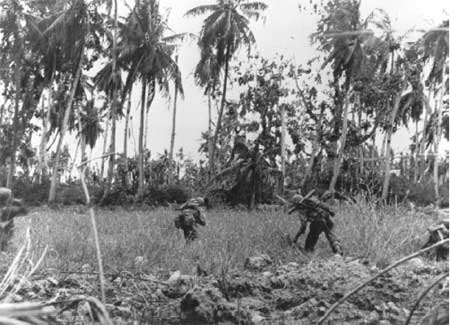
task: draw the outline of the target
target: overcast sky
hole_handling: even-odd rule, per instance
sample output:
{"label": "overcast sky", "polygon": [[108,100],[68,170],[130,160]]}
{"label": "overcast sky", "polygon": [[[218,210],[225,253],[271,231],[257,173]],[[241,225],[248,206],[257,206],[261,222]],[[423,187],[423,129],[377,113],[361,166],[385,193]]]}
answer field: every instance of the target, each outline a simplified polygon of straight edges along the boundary
{"label": "overcast sky", "polygon": [[[277,53],[281,53],[290,58],[294,58],[297,64],[305,64],[315,53],[309,42],[309,36],[315,29],[316,17],[310,14],[301,13],[298,8],[299,0],[265,0],[268,5],[265,22],[252,23],[251,27],[256,37],[256,43],[254,50],[266,57],[272,57]],[[196,160],[200,158],[198,152],[200,133],[207,129],[207,100],[202,91],[194,84],[193,73],[195,66],[199,59],[199,53],[196,43],[193,41],[181,46],[179,63],[182,71],[185,91],[185,99],[178,99],[176,140],[175,144],[176,152],[181,146],[188,156]],[[362,0],[361,8],[363,17],[368,15],[374,8],[382,8],[391,16],[393,27],[400,35],[412,28],[422,29],[435,26],[448,16],[449,11],[447,1],[439,0],[416,1],[406,0]],[[171,129],[172,103],[157,95],[151,108],[147,143],[154,157],[169,147]],[[184,18],[184,13],[189,9],[199,5],[213,3],[215,0],[160,0],[161,7],[170,10],[169,23],[174,32],[188,32],[198,34],[204,17],[196,18]],[[133,112],[132,131],[134,135],[130,140],[131,152],[135,150],[137,142],[139,113],[137,107],[140,100],[140,87],[135,87],[133,94]],[[393,143],[394,149],[407,151],[409,143],[409,134],[404,130],[394,136]],[[123,135],[123,122],[118,125],[118,151],[122,151]],[[127,15],[127,8],[123,6],[118,14],[123,16]],[[99,155],[101,148],[96,148],[92,157]],[[301,0],[309,5],[310,0]],[[129,4],[133,4],[133,0],[128,0]],[[242,60],[246,59],[243,55]]]}

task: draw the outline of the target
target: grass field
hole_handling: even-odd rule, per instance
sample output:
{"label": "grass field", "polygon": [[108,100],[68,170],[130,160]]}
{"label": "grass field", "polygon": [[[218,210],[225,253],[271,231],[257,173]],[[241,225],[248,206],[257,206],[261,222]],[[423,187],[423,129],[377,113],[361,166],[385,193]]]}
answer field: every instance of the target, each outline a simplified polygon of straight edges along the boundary
{"label": "grass field", "polygon": [[[118,208],[113,210],[99,209],[96,214],[103,258],[106,272],[111,272],[124,270],[138,271],[134,261],[137,256],[144,256],[144,264],[138,270],[146,273],[163,274],[178,270],[184,273],[192,273],[197,263],[208,272],[217,273],[233,268],[242,268],[246,257],[266,252],[276,263],[294,262],[305,262],[311,258],[328,256],[332,254],[322,234],[315,254],[309,256],[290,246],[288,236],[293,238],[299,226],[297,217],[281,211],[261,211],[211,210],[207,212],[207,225],[200,228],[201,240],[186,246],[181,232],[174,227],[173,220],[176,215],[176,211],[166,208],[133,211]],[[401,207],[376,208],[372,205],[362,202],[356,204],[339,206],[336,218],[336,231],[342,242],[346,255],[358,257],[366,257],[372,262],[382,266],[419,248],[424,239],[425,231],[431,220],[417,215]],[[61,271],[80,271],[82,265],[89,264],[96,268],[95,248],[90,220],[83,206],[57,210],[39,208],[32,211],[30,215],[16,220],[16,232],[10,250],[12,254],[21,243],[27,226],[31,226],[33,249],[38,252],[48,245],[50,249],[42,266],[49,268],[56,268]]]}

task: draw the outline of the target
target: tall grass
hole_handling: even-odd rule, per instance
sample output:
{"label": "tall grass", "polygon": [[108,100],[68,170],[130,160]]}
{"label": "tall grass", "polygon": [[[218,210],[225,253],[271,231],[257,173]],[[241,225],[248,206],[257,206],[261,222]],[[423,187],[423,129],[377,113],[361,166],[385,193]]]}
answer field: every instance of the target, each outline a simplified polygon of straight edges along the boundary
{"label": "tall grass", "polygon": [[[207,225],[199,229],[201,239],[190,245],[186,245],[182,233],[174,227],[173,220],[177,212],[166,208],[131,211],[120,208],[113,210],[97,210],[98,228],[106,272],[141,270],[145,272],[160,274],[180,270],[184,273],[192,273],[197,264],[210,273],[216,273],[235,268],[242,268],[246,257],[266,252],[277,264],[295,261],[302,263],[307,261],[311,258],[327,256],[332,254],[323,235],[315,253],[309,256],[290,246],[289,235],[292,239],[299,227],[298,218],[294,215],[288,215],[282,211],[256,211],[214,210],[207,212]],[[417,250],[422,242],[430,220],[400,207],[386,207],[378,208],[374,205],[360,200],[357,204],[341,205],[335,218],[337,235],[340,237],[347,255],[358,257],[365,257],[382,267],[395,259]],[[20,245],[25,235],[23,229],[29,224],[32,230],[32,240],[35,249],[41,250],[48,245],[49,250],[43,263],[44,267],[55,268],[64,271],[80,271],[82,265],[87,264],[94,266],[96,262],[95,246],[89,218],[85,212],[74,209],[54,210],[39,208],[29,216],[16,220],[16,232],[11,250]],[[145,258],[135,266],[136,256],[141,256]],[[303,236],[299,244],[303,245]]]}

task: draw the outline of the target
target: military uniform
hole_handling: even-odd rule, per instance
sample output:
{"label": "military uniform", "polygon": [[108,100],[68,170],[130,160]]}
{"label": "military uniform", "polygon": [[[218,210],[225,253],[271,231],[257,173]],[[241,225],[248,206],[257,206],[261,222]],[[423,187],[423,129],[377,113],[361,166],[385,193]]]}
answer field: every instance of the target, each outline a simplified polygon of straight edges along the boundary
{"label": "military uniform", "polygon": [[[435,227],[428,229],[429,235],[427,243],[421,248],[423,249],[429,247],[445,239],[449,239],[449,219],[440,221]],[[449,250],[449,246],[447,243],[436,248],[436,261],[444,260],[448,259]]]}
{"label": "military uniform", "polygon": [[308,234],[305,243],[305,251],[313,251],[321,233],[324,232],[327,239],[333,252],[337,254],[342,254],[342,247],[337,237],[333,231],[334,223],[331,218],[334,217],[335,213],[330,207],[320,201],[316,198],[304,198],[300,195],[295,195],[292,199],[292,204],[289,213],[298,212],[300,220],[300,228],[294,239],[294,243],[298,242],[298,238],[306,231],[307,224],[310,224]]}
{"label": "military uniform", "polygon": [[6,188],[0,188],[0,251],[6,251],[8,244],[11,239],[13,235],[14,225],[14,217],[22,215],[26,215],[28,212],[22,201],[17,199],[13,199],[12,195],[10,190]]}
{"label": "military uniform", "polygon": [[175,220],[175,227],[178,229],[182,229],[185,238],[187,242],[193,241],[198,238],[197,226],[200,225],[204,226],[206,223],[204,216],[204,211],[205,201],[202,197],[198,197],[189,200],[183,204],[180,208],[181,212]]}

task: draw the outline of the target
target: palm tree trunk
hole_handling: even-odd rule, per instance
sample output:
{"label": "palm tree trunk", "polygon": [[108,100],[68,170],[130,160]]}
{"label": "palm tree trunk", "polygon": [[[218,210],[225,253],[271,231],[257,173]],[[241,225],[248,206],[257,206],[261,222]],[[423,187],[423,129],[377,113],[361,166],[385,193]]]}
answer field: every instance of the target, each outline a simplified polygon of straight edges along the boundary
{"label": "palm tree trunk", "polygon": [[213,163],[212,150],[212,109],[211,94],[209,90],[208,95],[208,141],[208,150],[209,166],[212,166]]}
{"label": "palm tree trunk", "polygon": [[105,127],[104,138],[103,147],[103,151],[101,161],[100,175],[99,176],[101,182],[103,182],[104,168],[107,151],[107,144],[109,133],[110,120],[110,116],[111,112],[110,111],[107,115],[107,117]]}
{"label": "palm tree trunk", "polygon": [[[173,176],[174,165],[173,156],[175,139],[176,129],[176,119],[177,105],[177,101],[178,89],[177,84],[175,84],[174,103],[173,107],[172,128],[171,139],[170,143],[169,158],[169,178],[168,183],[171,184],[173,183]],[[178,62],[178,55],[176,58],[176,62]]]}
{"label": "palm tree trunk", "polygon": [[420,152],[420,148],[419,131],[418,120],[416,120],[415,125],[415,156],[411,155],[412,160],[413,158],[414,167],[413,178],[413,182],[417,182],[419,173],[419,166]]}
{"label": "palm tree trunk", "polygon": [[329,187],[329,192],[333,194],[335,192],[335,188],[338,176],[339,176],[340,168],[344,152],[346,141],[347,131],[348,119],[349,97],[350,93],[348,90],[344,101],[343,122],[342,133],[340,141],[340,145],[338,153],[338,156],[335,160],[333,170],[333,175]]}
{"label": "palm tree trunk", "polygon": [[423,102],[425,105],[425,114],[423,124],[422,135],[419,146],[419,165],[418,182],[422,182],[421,181],[424,175],[426,168],[425,147],[427,134],[426,133],[426,129],[428,122],[428,118],[432,113],[430,103],[432,90],[430,86],[428,97],[428,98],[423,97]]}
{"label": "palm tree trunk", "polygon": [[16,153],[18,145],[19,139],[18,140],[19,134],[19,108],[21,97],[21,86],[20,88],[21,75],[20,58],[16,54],[15,65],[16,65],[15,70],[15,91],[16,89],[15,98],[15,102],[13,122],[13,132],[10,161],[10,167],[8,172],[7,179],[6,188],[12,188],[13,182],[13,177],[15,173],[16,165]]}
{"label": "palm tree trunk", "polygon": [[[45,111],[45,99],[43,96],[42,103],[42,109],[41,109],[43,117],[42,122],[42,130],[41,139],[39,147],[39,154],[38,169],[37,173],[40,184],[46,175],[47,171],[47,153],[46,148],[48,140],[48,128],[50,120],[50,104],[46,113]],[[50,101],[51,96],[49,91],[49,97],[48,104]]]}
{"label": "palm tree trunk", "polygon": [[384,173],[384,177],[382,193],[382,200],[385,201],[387,200],[389,187],[391,168],[391,141],[395,120],[398,110],[400,102],[401,96],[400,91],[396,95],[393,108],[388,127],[386,133],[386,150],[385,154]]}
{"label": "palm tree trunk", "polygon": [[439,149],[441,134],[442,113],[443,107],[443,100],[445,89],[445,63],[442,69],[442,76],[440,96],[439,99],[439,103],[436,107],[437,113],[437,122],[435,130],[434,143],[434,150],[435,158],[434,156],[433,177],[434,189],[435,195],[436,203],[439,207],[440,200],[439,189],[439,177],[438,173],[439,161]]}
{"label": "palm tree trunk", "polygon": [[128,171],[128,157],[127,159],[128,151],[128,139],[129,123],[131,107],[131,99],[132,87],[131,85],[130,93],[128,97],[127,108],[125,119],[124,139],[123,148],[124,155],[125,161],[125,170]]}
{"label": "palm tree trunk", "polygon": [[144,145],[143,141],[144,133],[144,121],[145,117],[146,97],[146,81],[143,79],[142,84],[141,104],[140,121],[139,135],[138,146],[138,169],[139,173],[138,182],[138,191],[137,195],[139,200],[142,200],[144,195]]}
{"label": "palm tree trunk", "polygon": [[113,47],[112,63],[113,83],[113,88],[111,108],[111,117],[112,121],[111,130],[111,136],[109,152],[109,161],[107,178],[107,182],[104,191],[102,200],[106,199],[108,195],[111,188],[112,181],[115,162],[116,142],[116,131],[117,109],[117,100],[118,90],[117,79],[118,75],[117,70],[117,26],[118,28],[117,13],[118,10],[117,5],[117,0],[114,0],[114,24]]}
{"label": "palm tree trunk", "polygon": [[80,79],[82,67],[82,59],[80,58],[77,69],[72,85],[71,90],[68,101],[65,111],[63,120],[62,129],[60,133],[60,136],[57,147],[53,173],[52,176],[50,189],[49,194],[49,200],[48,198],[49,203],[53,203],[56,198],[56,192],[58,171],[61,152],[64,139],[66,131],[67,131],[70,114],[72,107],[73,102],[75,95],[76,88]]}
{"label": "palm tree trunk", "polygon": [[285,139],[286,133],[286,129],[285,112],[284,105],[281,105],[281,111],[280,109],[281,117],[281,144],[280,142],[281,148],[281,172],[282,176],[281,183],[281,193],[283,196],[284,192],[284,183],[286,171],[286,160],[285,162],[286,156]]}
{"label": "palm tree trunk", "polygon": [[[83,131],[82,117],[80,109],[81,109],[81,105],[80,104],[79,110],[79,114],[78,119],[79,119],[78,123],[79,127],[79,139],[81,158],[81,164],[83,164],[87,161],[86,146],[86,137]],[[84,177],[86,177],[87,166],[86,166],[79,172],[82,172]],[[74,159],[75,161],[75,156]]]}
{"label": "palm tree trunk", "polygon": [[215,156],[218,137],[220,130],[222,117],[226,101],[226,94],[228,77],[229,63],[230,58],[229,55],[230,48],[230,44],[227,44],[226,53],[225,69],[224,74],[224,79],[222,95],[221,104],[219,114],[215,131],[213,139],[211,156],[212,158],[210,168],[210,177],[213,177],[215,174]]}

